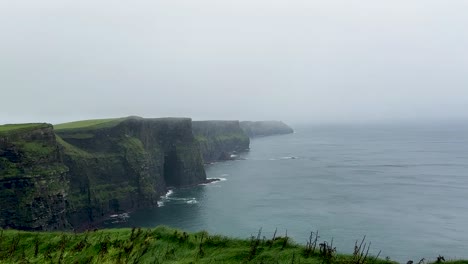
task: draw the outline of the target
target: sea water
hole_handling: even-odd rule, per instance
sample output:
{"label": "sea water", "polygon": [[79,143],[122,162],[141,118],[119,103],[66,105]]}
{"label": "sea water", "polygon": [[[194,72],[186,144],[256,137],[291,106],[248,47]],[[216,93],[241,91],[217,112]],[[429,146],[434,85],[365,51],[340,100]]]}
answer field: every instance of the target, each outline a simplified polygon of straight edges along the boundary
{"label": "sea water", "polygon": [[271,237],[277,228],[277,235],[292,237],[295,242],[305,244],[311,232],[319,231],[320,241],[333,241],[339,252],[349,253],[353,252],[355,241],[366,237],[366,242],[371,242],[370,252],[402,262],[424,258],[433,260],[440,254],[448,258],[468,258],[468,125],[453,123],[434,124],[297,126],[294,134],[251,139],[251,150],[241,155],[239,160],[215,163],[206,167],[208,178],[221,178],[218,182],[186,189],[175,189],[162,198],[157,208],[133,212],[125,223],[105,223],[109,227],[133,226],[152,227],[163,224],[191,231],[206,230],[213,233],[244,238],[256,235],[262,227],[262,236]]}

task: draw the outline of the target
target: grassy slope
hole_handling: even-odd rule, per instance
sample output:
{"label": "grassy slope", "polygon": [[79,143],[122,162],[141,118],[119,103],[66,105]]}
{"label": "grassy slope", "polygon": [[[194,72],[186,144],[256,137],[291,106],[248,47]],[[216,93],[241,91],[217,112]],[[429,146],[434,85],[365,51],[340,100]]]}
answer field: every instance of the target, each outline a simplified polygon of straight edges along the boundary
{"label": "grassy slope", "polygon": [[[295,263],[356,263],[351,255],[339,255],[335,254],[329,259],[320,255],[318,251],[306,257],[304,247],[287,241],[283,238],[278,238],[273,241],[269,240],[263,240],[233,239],[217,235],[213,236],[205,232],[200,232],[191,234],[165,227],[158,227],[154,229],[112,229],[86,233],[74,234],[70,233],[30,232],[7,230],[0,231],[0,263],[140,263]],[[368,257],[368,263],[392,263],[384,260],[377,260]]]}

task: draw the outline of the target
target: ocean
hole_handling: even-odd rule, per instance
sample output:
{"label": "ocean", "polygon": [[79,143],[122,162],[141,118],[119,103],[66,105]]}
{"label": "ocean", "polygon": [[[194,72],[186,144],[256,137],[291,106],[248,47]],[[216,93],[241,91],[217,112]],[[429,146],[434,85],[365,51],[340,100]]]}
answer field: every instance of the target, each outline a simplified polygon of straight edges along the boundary
{"label": "ocean", "polygon": [[434,260],[439,254],[448,259],[468,258],[468,124],[446,123],[426,124],[348,125],[296,126],[294,134],[258,138],[252,139],[250,151],[242,154],[238,160],[215,163],[206,167],[208,178],[221,178],[218,182],[191,188],[171,190],[161,201],[158,208],[141,210],[131,213],[126,222],[106,221],[105,227],[154,227],[158,225],[166,225],[190,231],[206,230],[213,233],[244,238],[256,235],[261,227],[263,237],[271,237],[277,228],[277,235],[283,236],[287,233],[295,242],[305,244],[311,232],[319,231],[320,241],[332,241],[340,253],[352,253],[356,241],[366,236],[366,242],[371,242],[370,252],[402,262],[424,258]]}

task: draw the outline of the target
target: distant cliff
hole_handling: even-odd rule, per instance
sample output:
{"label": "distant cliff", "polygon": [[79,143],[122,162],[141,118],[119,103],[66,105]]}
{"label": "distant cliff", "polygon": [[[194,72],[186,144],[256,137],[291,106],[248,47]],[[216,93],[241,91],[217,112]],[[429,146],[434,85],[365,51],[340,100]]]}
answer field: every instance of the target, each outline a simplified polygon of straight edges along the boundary
{"label": "distant cliff", "polygon": [[78,227],[97,220],[113,213],[135,208],[155,205],[160,196],[165,194],[168,186],[181,187],[205,182],[206,178],[199,146],[193,135],[191,119],[186,118],[168,119],[123,118],[119,119],[83,121],[57,126],[55,133],[51,124],[36,124],[0,126],[0,227],[4,227],[29,230],[48,230]]}
{"label": "distant cliff", "polygon": [[243,131],[250,137],[266,136],[284,134],[289,134],[295,131],[290,127],[284,123],[280,121],[255,121],[257,122],[249,121],[241,121],[240,125]]}
{"label": "distant cliff", "polygon": [[241,128],[239,121],[195,121],[192,123],[193,133],[199,145],[205,163],[207,163],[222,160],[226,160],[230,159],[232,154],[235,154],[249,149],[250,139]]}

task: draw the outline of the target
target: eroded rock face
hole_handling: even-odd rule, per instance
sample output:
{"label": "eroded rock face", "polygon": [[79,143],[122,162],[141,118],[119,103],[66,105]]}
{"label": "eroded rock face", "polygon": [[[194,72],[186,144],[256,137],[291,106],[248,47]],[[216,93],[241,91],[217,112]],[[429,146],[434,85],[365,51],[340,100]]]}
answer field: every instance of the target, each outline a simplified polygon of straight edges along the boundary
{"label": "eroded rock face", "polygon": [[231,159],[231,155],[248,150],[250,142],[249,138],[240,127],[239,121],[193,121],[193,133],[199,145],[205,163]]}
{"label": "eroded rock face", "polygon": [[45,230],[64,229],[70,227],[66,217],[66,196],[68,192],[68,169],[62,162],[59,146],[56,141],[52,126],[48,124],[37,124],[27,129],[0,134],[0,227],[30,230]]}
{"label": "eroded rock face", "polygon": [[288,134],[295,132],[291,127],[280,121],[241,121],[240,125],[243,131],[250,137],[269,136],[273,135]]}

